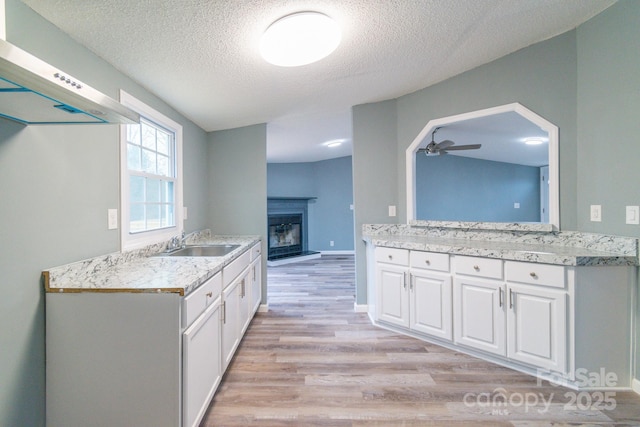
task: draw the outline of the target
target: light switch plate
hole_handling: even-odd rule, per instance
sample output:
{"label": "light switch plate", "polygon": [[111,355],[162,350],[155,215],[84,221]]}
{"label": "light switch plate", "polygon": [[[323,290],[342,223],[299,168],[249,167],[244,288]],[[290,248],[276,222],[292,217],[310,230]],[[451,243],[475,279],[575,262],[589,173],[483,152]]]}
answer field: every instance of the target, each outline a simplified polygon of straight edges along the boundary
{"label": "light switch plate", "polygon": [[638,206],[626,206],[626,224],[629,224],[636,225],[640,224],[640,207]]}
{"label": "light switch plate", "polygon": [[186,220],[188,219],[188,212],[187,207],[183,207],[183,219]]}
{"label": "light switch plate", "polygon": [[395,217],[396,215],[396,206],[394,205],[389,205],[388,208],[388,215],[391,217]]}
{"label": "light switch plate", "polygon": [[590,208],[590,220],[593,222],[601,222],[602,220],[602,216],[601,205],[591,205]]}
{"label": "light switch plate", "polygon": [[514,207],[515,209],[519,209],[520,207],[520,203],[516,202],[514,202]]}
{"label": "light switch plate", "polygon": [[108,209],[108,229],[110,230],[117,229],[118,227],[118,210],[116,209]]}

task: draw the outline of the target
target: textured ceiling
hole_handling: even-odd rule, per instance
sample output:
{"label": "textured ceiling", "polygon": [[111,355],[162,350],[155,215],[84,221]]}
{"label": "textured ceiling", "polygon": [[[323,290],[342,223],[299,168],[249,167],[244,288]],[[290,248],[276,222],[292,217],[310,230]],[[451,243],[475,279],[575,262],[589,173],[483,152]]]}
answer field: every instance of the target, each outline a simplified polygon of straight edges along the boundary
{"label": "textured ceiling", "polygon": [[[350,106],[394,98],[428,86],[530,45],[570,30],[613,4],[614,0],[171,0],[22,0],[31,8],[85,46],[167,102],[206,131],[226,129],[259,123],[268,123],[268,157],[270,161],[315,161],[350,154],[350,142],[332,150],[322,145],[327,140],[351,137]],[[275,20],[287,14],[305,10],[320,11],[334,18],[343,29],[343,41],[334,53],[320,62],[297,68],[281,68],[264,62],[258,52],[260,34]]]}

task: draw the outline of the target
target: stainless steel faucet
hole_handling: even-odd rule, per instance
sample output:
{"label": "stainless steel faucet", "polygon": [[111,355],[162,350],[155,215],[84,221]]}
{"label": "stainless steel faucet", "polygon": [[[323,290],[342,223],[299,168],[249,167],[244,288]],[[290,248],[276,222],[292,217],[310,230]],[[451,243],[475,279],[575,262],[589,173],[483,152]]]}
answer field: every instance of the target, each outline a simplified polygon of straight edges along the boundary
{"label": "stainless steel faucet", "polygon": [[177,249],[182,247],[183,245],[182,240],[179,236],[175,236],[170,239],[170,240],[167,246],[167,252],[169,252]]}
{"label": "stainless steel faucet", "polygon": [[197,230],[187,234],[184,230],[182,233],[181,244],[183,248],[186,246],[186,239],[187,239],[193,235],[194,235],[198,232]]}

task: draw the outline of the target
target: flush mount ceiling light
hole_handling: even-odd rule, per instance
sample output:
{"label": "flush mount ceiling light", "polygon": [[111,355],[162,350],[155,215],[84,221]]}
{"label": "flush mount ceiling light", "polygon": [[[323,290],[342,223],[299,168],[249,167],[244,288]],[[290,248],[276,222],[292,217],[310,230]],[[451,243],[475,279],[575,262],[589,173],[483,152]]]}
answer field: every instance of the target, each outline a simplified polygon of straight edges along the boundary
{"label": "flush mount ceiling light", "polygon": [[262,37],[260,47],[261,54],[266,61],[272,64],[285,67],[302,66],[318,61],[332,53],[340,43],[341,37],[341,31],[336,22],[328,16],[318,12],[299,12],[281,18],[269,26]]}
{"label": "flush mount ceiling light", "polygon": [[347,140],[344,139],[335,139],[337,140],[332,140],[328,141],[323,144],[324,145],[331,148],[340,146],[340,145]]}
{"label": "flush mount ceiling light", "polygon": [[531,137],[529,138],[525,138],[524,141],[527,145],[537,145],[541,144],[545,142],[545,139],[540,137]]}

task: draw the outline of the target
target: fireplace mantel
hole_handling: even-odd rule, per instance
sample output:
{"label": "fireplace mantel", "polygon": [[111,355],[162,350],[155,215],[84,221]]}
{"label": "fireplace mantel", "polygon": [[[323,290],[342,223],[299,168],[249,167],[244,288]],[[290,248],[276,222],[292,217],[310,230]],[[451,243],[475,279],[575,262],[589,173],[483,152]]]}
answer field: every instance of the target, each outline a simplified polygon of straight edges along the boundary
{"label": "fireplace mantel", "polygon": [[286,201],[297,201],[295,200],[304,201],[315,200],[318,198],[316,197],[268,197],[267,200],[270,201],[281,201],[279,200]]}

